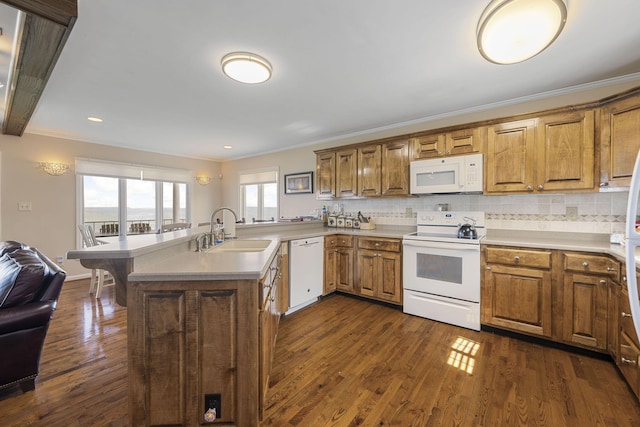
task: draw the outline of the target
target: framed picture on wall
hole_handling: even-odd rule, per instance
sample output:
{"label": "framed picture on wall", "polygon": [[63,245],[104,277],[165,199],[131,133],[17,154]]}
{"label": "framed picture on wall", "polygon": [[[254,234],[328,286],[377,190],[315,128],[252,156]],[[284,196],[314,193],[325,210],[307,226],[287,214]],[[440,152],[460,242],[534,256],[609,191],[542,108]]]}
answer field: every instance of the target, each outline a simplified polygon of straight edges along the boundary
{"label": "framed picture on wall", "polygon": [[302,194],[313,193],[313,171],[305,172],[292,174],[288,174],[284,175],[284,189],[285,194]]}

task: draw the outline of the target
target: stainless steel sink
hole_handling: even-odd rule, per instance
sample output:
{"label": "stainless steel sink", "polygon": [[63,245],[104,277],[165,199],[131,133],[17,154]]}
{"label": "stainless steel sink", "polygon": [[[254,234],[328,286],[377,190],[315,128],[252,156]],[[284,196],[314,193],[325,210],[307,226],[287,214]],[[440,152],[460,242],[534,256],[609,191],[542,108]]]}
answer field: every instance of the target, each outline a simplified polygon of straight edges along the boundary
{"label": "stainless steel sink", "polygon": [[261,239],[234,239],[232,240],[228,240],[207,250],[207,252],[261,252],[267,249],[272,242],[271,240]]}

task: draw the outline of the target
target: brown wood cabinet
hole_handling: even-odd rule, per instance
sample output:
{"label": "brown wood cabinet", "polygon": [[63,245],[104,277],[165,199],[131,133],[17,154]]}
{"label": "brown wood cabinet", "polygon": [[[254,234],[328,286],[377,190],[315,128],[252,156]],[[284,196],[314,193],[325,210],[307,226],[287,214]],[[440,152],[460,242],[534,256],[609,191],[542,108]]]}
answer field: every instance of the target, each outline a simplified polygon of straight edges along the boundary
{"label": "brown wood cabinet", "polygon": [[382,161],[382,149],[381,145],[377,144],[364,147],[358,148],[358,195],[367,197],[378,196],[382,195],[382,183],[381,179]]}
{"label": "brown wood cabinet", "polygon": [[482,127],[472,127],[472,128],[453,131],[446,133],[433,133],[414,137],[411,139],[412,147],[412,159],[424,159],[445,156],[478,153],[482,153],[484,150],[486,134],[486,128]]}
{"label": "brown wood cabinet", "polygon": [[325,238],[324,291],[325,295],[336,290],[350,293],[354,293],[354,240],[353,236],[345,235],[334,235]]}
{"label": "brown wood cabinet", "polygon": [[409,141],[405,139],[388,142],[381,145],[382,164],[381,175],[381,188],[382,196],[405,196],[409,194]]}
{"label": "brown wood cabinet", "polygon": [[336,170],[335,174],[336,184],[336,197],[343,198],[353,197],[358,194],[357,185],[357,150],[355,149],[347,149],[336,152]]}
{"label": "brown wood cabinet", "polygon": [[278,288],[278,295],[277,302],[278,300],[277,310],[279,314],[283,314],[288,310],[290,298],[289,291],[289,265],[288,242],[281,242],[279,253],[280,255],[280,282]]}
{"label": "brown wood cabinet", "polygon": [[273,356],[280,316],[279,305],[279,295],[283,289],[281,281],[282,277],[282,271],[281,256],[276,256],[272,262],[267,273],[260,281],[263,290],[262,295],[263,295],[260,313],[259,330],[260,337],[259,344],[259,353],[260,357],[259,364],[259,391],[260,419],[264,412],[264,404],[266,400]]}
{"label": "brown wood cabinet", "polygon": [[548,338],[552,336],[552,298],[551,251],[543,250],[486,246],[482,249],[485,269],[481,300],[481,323]]}
{"label": "brown wood cabinet", "polygon": [[629,186],[637,154],[640,149],[640,94],[635,95],[606,105],[601,109],[601,160],[600,187],[614,187]]}
{"label": "brown wood cabinet", "polygon": [[265,276],[259,280],[200,280],[130,281],[127,296],[128,307],[136,307],[127,312],[128,343],[129,425],[200,425],[205,412],[203,395],[215,393],[221,395],[221,413],[217,421],[226,425],[258,425],[268,384],[274,345],[280,316],[277,301],[282,290],[280,256],[276,253]]}
{"label": "brown wood cabinet", "polygon": [[319,199],[330,199],[335,197],[336,193],[336,188],[335,179],[336,169],[335,165],[336,159],[336,152],[324,152],[316,156],[316,194]]}
{"label": "brown wood cabinet", "polygon": [[360,295],[397,304],[402,304],[402,268],[401,241],[397,239],[362,237],[358,237],[356,256],[356,292]]}
{"label": "brown wood cabinet", "polygon": [[640,342],[636,333],[631,315],[627,287],[624,282],[621,286],[619,301],[619,321],[620,325],[619,330],[619,357],[617,360],[618,367],[632,389],[636,396],[640,398]]}
{"label": "brown wood cabinet", "polygon": [[[259,354],[259,328],[261,301],[258,289],[261,284],[256,280],[231,280],[227,281],[130,282],[128,294],[128,306],[137,308],[127,312],[128,340],[129,425],[199,425],[205,411],[203,397],[207,393],[221,393],[221,422],[238,425],[257,425],[259,417],[259,367],[262,359]],[[238,346],[238,336],[242,336],[242,346]]]}
{"label": "brown wood cabinet", "polygon": [[534,119],[498,124],[488,128],[485,192],[489,194],[494,193],[590,190],[594,190],[594,160],[595,110],[554,114]]}

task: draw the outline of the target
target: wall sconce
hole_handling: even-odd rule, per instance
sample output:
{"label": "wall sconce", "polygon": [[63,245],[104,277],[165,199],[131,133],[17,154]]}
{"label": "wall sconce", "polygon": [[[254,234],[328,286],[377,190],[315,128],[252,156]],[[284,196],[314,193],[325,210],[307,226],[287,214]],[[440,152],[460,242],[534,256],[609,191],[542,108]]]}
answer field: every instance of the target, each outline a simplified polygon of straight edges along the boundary
{"label": "wall sconce", "polygon": [[209,176],[204,175],[200,175],[195,177],[196,181],[201,185],[208,185],[211,181],[211,177]]}
{"label": "wall sconce", "polygon": [[48,174],[54,176],[59,176],[65,173],[70,169],[68,164],[53,162],[40,162],[40,168]]}

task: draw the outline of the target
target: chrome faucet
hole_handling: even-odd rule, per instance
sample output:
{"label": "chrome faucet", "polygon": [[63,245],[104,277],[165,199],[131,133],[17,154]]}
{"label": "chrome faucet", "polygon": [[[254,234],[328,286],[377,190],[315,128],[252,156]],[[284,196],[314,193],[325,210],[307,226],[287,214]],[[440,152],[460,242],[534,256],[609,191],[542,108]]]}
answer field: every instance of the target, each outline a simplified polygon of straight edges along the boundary
{"label": "chrome faucet", "polygon": [[208,233],[203,233],[199,235],[198,235],[195,240],[196,244],[196,251],[200,253],[203,249],[207,249],[212,246],[211,241],[212,241]]}
{"label": "chrome faucet", "polygon": [[226,207],[220,207],[212,212],[210,219],[210,235],[213,242],[214,226],[214,217],[218,212],[226,210],[230,211],[233,215],[234,217],[234,221],[237,222],[238,218],[236,213],[230,208]]}

